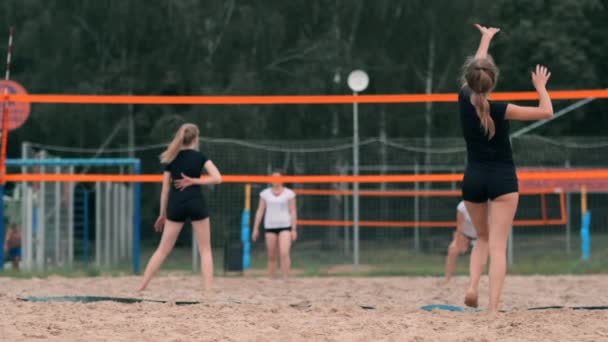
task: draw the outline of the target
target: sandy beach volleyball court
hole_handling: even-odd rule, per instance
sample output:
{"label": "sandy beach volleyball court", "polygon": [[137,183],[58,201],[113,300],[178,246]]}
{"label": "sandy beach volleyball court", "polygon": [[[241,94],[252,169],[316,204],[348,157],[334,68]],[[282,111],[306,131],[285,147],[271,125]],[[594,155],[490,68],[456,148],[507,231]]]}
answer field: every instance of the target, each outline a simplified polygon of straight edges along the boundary
{"label": "sandy beach volleyball court", "polygon": [[[504,296],[506,313],[494,319],[478,313],[424,312],[419,308],[427,304],[442,303],[460,305],[467,278],[458,277],[448,286],[441,285],[440,278],[391,277],[387,278],[296,278],[286,281],[263,278],[217,278],[217,291],[205,295],[199,291],[199,276],[173,273],[155,278],[142,298],[175,301],[200,301],[204,304],[182,306],[150,303],[124,304],[111,302],[89,303],[36,303],[19,301],[17,297],[32,296],[86,295],[102,296],[139,297],[133,290],[140,279],[132,276],[118,277],[22,279],[0,278],[0,332],[1,340],[14,342],[39,340],[64,341],[456,341],[608,341],[608,311],[566,310],[527,311],[528,307],[555,305],[572,306],[608,305],[608,276],[510,276],[507,280]],[[487,279],[483,279],[481,305],[487,305]]]}

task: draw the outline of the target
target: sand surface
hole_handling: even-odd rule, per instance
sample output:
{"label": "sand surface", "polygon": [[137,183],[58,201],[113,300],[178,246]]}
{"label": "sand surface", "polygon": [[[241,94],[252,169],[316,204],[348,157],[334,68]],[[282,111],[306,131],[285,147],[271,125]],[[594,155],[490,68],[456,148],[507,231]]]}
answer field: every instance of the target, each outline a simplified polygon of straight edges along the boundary
{"label": "sand surface", "polygon": [[[201,300],[204,304],[184,306],[149,303],[129,304],[111,303],[37,303],[17,301],[22,296],[90,295],[101,296],[140,297],[133,290],[140,279],[136,277],[121,277],[22,279],[0,278],[0,340],[13,342],[46,340],[59,341],[386,341],[608,341],[608,310],[595,311],[556,310],[528,311],[528,307],[553,305],[574,306],[608,305],[608,275],[588,276],[509,276],[504,295],[504,308],[508,311],[494,318],[482,313],[427,312],[418,309],[423,305],[438,303],[461,305],[466,278],[456,278],[446,287],[436,278],[296,278],[286,281],[263,278],[216,278],[216,291],[205,294],[199,291],[200,278],[192,275],[173,274],[156,277],[143,298],[176,301]],[[487,305],[487,279],[483,279],[481,305]],[[366,310],[360,306],[375,307]]]}

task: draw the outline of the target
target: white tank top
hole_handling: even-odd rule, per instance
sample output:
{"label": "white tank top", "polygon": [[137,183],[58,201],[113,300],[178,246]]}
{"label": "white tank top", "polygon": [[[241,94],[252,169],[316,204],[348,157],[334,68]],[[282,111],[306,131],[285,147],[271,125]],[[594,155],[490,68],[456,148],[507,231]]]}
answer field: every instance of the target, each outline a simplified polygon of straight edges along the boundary
{"label": "white tank top", "polygon": [[464,217],[464,220],[462,228],[462,232],[466,235],[471,238],[476,239],[477,237],[475,229],[468,212],[465,205],[464,201],[462,201],[457,205],[457,210],[462,213],[463,213]]}
{"label": "white tank top", "polygon": [[273,193],[271,188],[267,188],[260,193],[260,197],[266,202],[266,208],[264,222],[265,229],[271,229],[291,227],[292,223],[291,216],[289,209],[289,201],[297,196],[291,189],[283,188],[283,191],[277,195]]}

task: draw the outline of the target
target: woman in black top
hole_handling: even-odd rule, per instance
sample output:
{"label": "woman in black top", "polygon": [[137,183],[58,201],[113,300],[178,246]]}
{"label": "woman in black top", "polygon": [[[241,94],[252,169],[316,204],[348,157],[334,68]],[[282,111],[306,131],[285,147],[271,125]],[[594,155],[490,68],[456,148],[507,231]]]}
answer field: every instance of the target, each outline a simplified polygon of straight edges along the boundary
{"label": "woman in black top", "polygon": [[467,147],[467,165],[462,186],[462,192],[465,204],[477,232],[478,240],[473,249],[470,264],[470,284],[465,296],[465,304],[477,308],[479,280],[490,255],[490,290],[489,309],[494,312],[498,311],[500,299],[506,273],[506,253],[507,241],[513,222],[518,202],[518,182],[509,139],[509,120],[538,120],[552,117],[553,109],[546,85],[550,75],[546,67],[538,65],[532,75],[532,82],[540,98],[539,105],[535,107],[518,106],[513,104],[489,102],[488,98],[497,83],[498,69],[488,54],[488,49],[493,36],[501,30],[494,28],[489,28],[476,25],[481,33],[481,41],[475,56],[467,61],[464,67],[463,86],[459,94],[460,114],[463,132]]}
{"label": "woman in black top", "polygon": [[[201,185],[219,184],[221,180],[221,174],[212,161],[198,151],[199,141],[199,131],[197,126],[193,124],[184,124],[179,129],[166,151],[161,154],[160,158],[164,166],[163,180],[160,201],[160,214],[154,226],[157,232],[163,231],[160,244],[147,265],[139,291],[143,291],[172,249],[186,219],[190,219],[200,249],[202,273],[204,289],[210,289],[213,281],[213,263],[210,239],[210,223],[205,200],[201,191]],[[200,178],[203,168],[207,171],[210,177]],[[174,186],[170,186],[172,181]]]}

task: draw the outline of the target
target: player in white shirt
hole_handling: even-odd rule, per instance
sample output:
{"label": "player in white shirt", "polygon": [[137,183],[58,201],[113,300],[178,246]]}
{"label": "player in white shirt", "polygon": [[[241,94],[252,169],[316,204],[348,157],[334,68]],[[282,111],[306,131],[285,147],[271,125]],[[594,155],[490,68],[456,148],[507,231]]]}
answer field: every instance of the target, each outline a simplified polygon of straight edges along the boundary
{"label": "player in white shirt", "polygon": [[[275,182],[271,186],[260,193],[259,205],[256,213],[252,238],[253,242],[257,240],[259,236],[259,230],[262,219],[264,217],[265,238],[268,256],[268,271],[271,278],[276,276],[277,262],[280,260],[281,271],[284,278],[289,276],[291,265],[290,253],[291,243],[297,239],[297,225],[296,194],[290,189],[284,186],[283,183]],[[281,176],[281,172],[275,171],[271,176]]]}
{"label": "player in white shirt", "polygon": [[449,282],[455,270],[459,255],[466,253],[468,251],[469,245],[473,244],[477,237],[474,225],[473,224],[465,206],[464,201],[461,201],[457,207],[457,228],[453,234],[453,238],[448,248],[448,254],[446,258],[445,273],[445,281]]}

